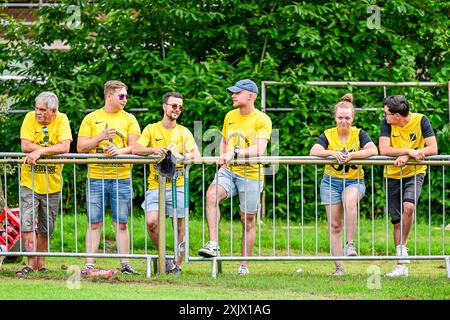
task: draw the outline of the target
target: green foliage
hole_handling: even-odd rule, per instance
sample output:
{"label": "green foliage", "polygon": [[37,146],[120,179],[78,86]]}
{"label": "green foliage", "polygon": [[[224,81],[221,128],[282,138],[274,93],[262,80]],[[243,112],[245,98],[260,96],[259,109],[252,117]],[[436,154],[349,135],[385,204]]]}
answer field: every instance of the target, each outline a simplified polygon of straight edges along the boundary
{"label": "green foliage", "polygon": [[[365,129],[376,143],[378,139],[383,91],[382,87],[323,87],[306,85],[306,80],[355,81],[449,81],[450,65],[448,61],[450,29],[449,1],[301,1],[277,1],[273,2],[224,0],[209,2],[200,1],[122,0],[98,2],[82,1],[61,1],[61,5],[44,7],[38,11],[39,19],[30,28],[4,15],[2,36],[6,41],[0,44],[0,72],[7,70],[26,76],[28,80],[18,82],[8,81],[0,83],[0,92],[5,91],[15,100],[14,109],[31,109],[36,95],[42,90],[53,90],[60,97],[61,111],[68,114],[75,138],[87,109],[95,109],[103,106],[102,84],[109,79],[120,79],[128,85],[130,94],[129,108],[149,108],[146,113],[135,113],[142,130],[147,124],[161,119],[161,100],[164,93],[170,90],[183,92],[186,108],[180,121],[193,131],[195,121],[202,121],[202,133],[211,128],[221,128],[223,118],[232,105],[225,89],[240,78],[251,78],[258,82],[264,80],[289,81],[291,86],[268,87],[266,107],[294,108],[292,112],[268,112],[280,134],[279,155],[309,155],[309,150],[323,130],[334,125],[330,110],[344,93],[353,92],[356,106],[365,110],[356,113],[355,125]],[[437,134],[441,153],[448,154],[448,100],[446,88],[414,88],[396,87],[387,89],[387,94],[403,94],[410,100],[413,111],[427,113]],[[20,151],[19,127],[24,114],[13,114],[1,128],[3,138],[0,142],[1,150]],[[314,190],[315,170],[304,167],[304,197],[306,217],[314,220]],[[384,199],[380,168],[375,168],[375,206],[377,213],[383,213]],[[290,178],[294,180],[290,199],[295,206],[301,203],[299,188],[300,168],[291,167]],[[142,167],[134,166],[136,202],[142,201],[144,187]],[[275,180],[279,200],[286,196],[286,168],[281,168]],[[433,206],[442,206],[442,179],[438,173],[432,191]],[[369,6],[378,5],[380,25],[369,29]],[[192,167],[192,190],[201,190],[201,167]],[[59,39],[71,48],[63,51],[49,50],[45,47]],[[191,204],[200,215],[201,194],[192,191]],[[68,195],[73,195],[71,169],[64,172]],[[287,205],[280,203],[276,214],[284,218],[287,214]],[[272,177],[267,177],[267,199],[272,199]],[[370,201],[362,201],[362,212],[370,212]],[[213,170],[206,170],[206,183],[212,180]],[[73,5],[78,5],[80,16],[74,15]],[[208,141],[203,140],[203,152],[208,148]],[[290,216],[301,219],[297,211]],[[75,151],[76,139],[71,150]],[[320,180],[321,167],[317,173]]]}

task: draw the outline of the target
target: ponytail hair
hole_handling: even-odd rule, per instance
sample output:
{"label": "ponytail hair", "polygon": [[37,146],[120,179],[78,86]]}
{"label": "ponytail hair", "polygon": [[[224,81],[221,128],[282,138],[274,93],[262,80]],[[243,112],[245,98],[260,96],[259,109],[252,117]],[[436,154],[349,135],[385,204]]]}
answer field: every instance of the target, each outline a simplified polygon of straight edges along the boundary
{"label": "ponytail hair", "polygon": [[334,116],[336,113],[338,108],[347,108],[352,110],[353,116],[355,115],[355,110],[353,104],[352,105],[353,99],[353,95],[350,93],[348,93],[343,96],[342,96],[340,100],[334,107],[332,111]]}

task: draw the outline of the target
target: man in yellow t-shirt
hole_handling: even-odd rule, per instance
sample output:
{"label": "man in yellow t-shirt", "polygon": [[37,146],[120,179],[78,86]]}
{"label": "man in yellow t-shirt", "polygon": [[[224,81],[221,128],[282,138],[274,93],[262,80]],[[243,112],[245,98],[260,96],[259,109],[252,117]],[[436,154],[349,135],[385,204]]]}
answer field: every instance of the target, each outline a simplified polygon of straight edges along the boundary
{"label": "man in yellow t-shirt", "polygon": [[[116,232],[116,240],[118,244],[118,250],[120,254],[129,254],[128,217],[131,205],[132,195],[131,164],[93,164],[88,166],[87,195],[87,209],[88,225],[86,235],[86,252],[94,253],[98,251],[101,229],[108,200],[110,202],[114,227]],[[135,116],[123,110],[128,100],[127,87],[124,83],[114,80],[105,82],[104,89],[105,103],[104,107],[86,115],[81,124],[78,136],[77,147],[78,152],[83,153],[104,154],[111,156],[131,153],[131,149],[139,137],[140,133],[140,128]],[[126,258],[121,258],[121,272],[125,274],[137,274]],[[95,261],[93,257],[87,257],[85,269],[93,269]]]}
{"label": "man in yellow t-shirt", "polygon": [[[174,92],[170,92],[164,95],[162,108],[164,112],[162,121],[147,125],[132,150],[133,154],[142,155],[156,155],[165,156],[169,150],[183,159],[193,159],[200,156],[196,143],[190,131],[184,126],[177,124],[177,120],[180,116],[183,109],[183,97],[180,93]],[[184,205],[185,201],[184,192],[184,165],[178,164],[176,168],[176,173],[177,199],[177,214],[174,213],[172,199],[172,179],[168,179],[166,187],[166,212],[168,216],[177,218],[177,232],[178,236],[176,258],[174,262],[169,260],[166,263],[166,273],[181,274],[181,268],[182,258],[184,251]],[[142,207],[145,211],[147,215],[147,227],[152,241],[157,249],[158,247],[158,183],[159,177],[158,172],[153,164],[151,164],[148,180],[148,189]]]}
{"label": "man in yellow t-shirt", "polygon": [[[393,164],[386,167],[384,175],[387,179],[388,209],[391,216],[391,221],[394,226],[394,239],[397,256],[408,256],[407,243],[410,230],[413,222],[415,209],[420,196],[422,185],[426,171],[426,166],[405,165],[410,158],[420,161],[429,156],[438,154],[438,148],[435,134],[427,117],[421,114],[410,112],[408,101],[401,95],[387,96],[383,101],[385,117],[382,121],[379,142],[380,155],[397,157]],[[408,269],[405,264],[409,264],[411,260],[399,260],[392,272],[385,275],[390,277],[403,276],[408,276]]]}
{"label": "man in yellow t-shirt", "polygon": [[[22,152],[28,153],[21,168],[20,194],[21,200],[21,229],[26,251],[31,252],[48,252],[48,241],[53,232],[59,206],[61,185],[60,179],[63,166],[55,164],[41,165],[37,164],[37,160],[42,156],[52,155],[69,152],[72,136],[69,121],[66,115],[58,111],[59,100],[53,92],[43,92],[35,98],[35,110],[26,114],[20,130],[21,146]],[[16,273],[20,276],[35,271],[46,272],[44,257],[28,257],[28,264]],[[35,236],[35,218],[39,219],[37,236]]]}
{"label": "man in yellow t-shirt", "polygon": [[[224,120],[218,165],[221,166],[214,180],[209,187],[206,196],[206,210],[210,240],[204,247],[199,250],[199,255],[206,257],[216,257],[219,253],[217,224],[220,219],[220,215],[217,204],[229,197],[239,194],[241,221],[245,231],[242,240],[242,256],[251,256],[256,235],[255,228],[255,217],[258,211],[263,183],[263,174],[258,165],[239,165],[229,166],[229,162],[235,159],[241,158],[258,157],[264,155],[271,134],[272,126],[271,119],[264,113],[256,109],[254,105],[258,92],[258,87],[254,82],[245,78],[226,90],[231,94],[234,109],[227,114]],[[248,261],[242,261],[237,272],[242,275],[249,274]]]}

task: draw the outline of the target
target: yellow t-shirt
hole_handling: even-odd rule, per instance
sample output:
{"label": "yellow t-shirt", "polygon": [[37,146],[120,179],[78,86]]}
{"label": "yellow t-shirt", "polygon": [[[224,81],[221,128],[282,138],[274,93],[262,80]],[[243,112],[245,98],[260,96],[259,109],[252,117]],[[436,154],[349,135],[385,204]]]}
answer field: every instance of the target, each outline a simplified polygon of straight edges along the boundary
{"label": "yellow t-shirt", "polygon": [[[169,146],[171,143],[177,147],[177,151],[181,154],[191,152],[196,148],[196,144],[192,134],[186,127],[177,124],[174,129],[168,129],[164,128],[161,121],[146,126],[137,142],[139,144],[144,147],[160,148]],[[154,189],[158,188],[159,175],[153,164],[150,164],[150,173],[148,179],[148,189]],[[176,174],[177,180],[177,186],[184,186],[184,166],[180,164],[177,164]],[[168,178],[167,181],[166,187],[170,188],[172,185],[172,179]]]}
{"label": "yellow t-shirt", "polygon": [[[107,145],[111,143],[115,145],[118,148],[124,148],[128,146],[128,135],[133,134],[140,135],[140,128],[135,116],[123,110],[116,113],[108,113],[102,108],[86,115],[81,124],[78,136],[83,137],[91,138],[100,134],[106,127],[115,129],[116,133],[112,141],[102,141],[95,149],[91,149],[89,153],[103,153]],[[91,164],[89,167],[89,178],[100,179],[104,178],[107,179],[126,179],[131,177],[131,164]]]}
{"label": "yellow t-shirt", "polygon": [[[72,136],[69,121],[67,117],[64,113],[57,112],[54,120],[48,125],[42,125],[38,122],[34,111],[27,113],[23,121],[20,132],[20,138],[28,140],[41,146],[48,147],[56,144],[62,141],[68,140],[72,141]],[[21,164],[21,185],[32,189],[39,194],[55,193],[60,191],[60,175],[63,168],[62,164],[40,164],[32,166],[28,164]],[[47,183],[46,172],[48,175],[48,186]],[[33,183],[33,171],[34,173],[34,186]]]}
{"label": "yellow t-shirt", "polygon": [[[324,133],[329,143],[327,150],[340,151],[346,148],[348,152],[353,152],[361,150],[361,144],[359,136],[361,129],[354,127],[350,127],[350,133],[348,138],[345,143],[340,140],[336,126],[335,128],[327,129]],[[358,176],[361,180],[364,176],[364,172],[361,165],[353,165],[345,164],[345,179],[358,179]],[[344,165],[335,164],[331,165],[325,165],[325,173],[330,176],[343,179],[344,177]],[[357,174],[359,169],[359,175]]]}
{"label": "yellow t-shirt", "polygon": [[[423,115],[416,113],[411,113],[411,120],[403,127],[396,125],[391,125],[391,130],[390,143],[391,147],[398,148],[420,149],[425,147],[425,140],[422,133],[421,122]],[[427,166],[423,165],[419,166],[408,165],[402,167],[402,177],[406,178],[414,176],[414,173],[418,174],[421,173],[425,174]],[[390,166],[385,166],[384,175],[386,177],[396,179],[400,179],[400,167],[389,165]]]}
{"label": "yellow t-shirt", "polygon": [[[261,111],[256,109],[248,115],[241,115],[239,109],[235,109],[227,113],[225,117],[222,132],[223,139],[226,139],[228,151],[233,150],[237,145],[241,149],[245,149],[255,144],[256,139],[261,138],[270,139],[272,128],[271,118]],[[258,180],[258,165],[233,165],[231,169],[233,173],[251,180]],[[263,168],[261,167],[259,178],[262,179],[263,175]]]}

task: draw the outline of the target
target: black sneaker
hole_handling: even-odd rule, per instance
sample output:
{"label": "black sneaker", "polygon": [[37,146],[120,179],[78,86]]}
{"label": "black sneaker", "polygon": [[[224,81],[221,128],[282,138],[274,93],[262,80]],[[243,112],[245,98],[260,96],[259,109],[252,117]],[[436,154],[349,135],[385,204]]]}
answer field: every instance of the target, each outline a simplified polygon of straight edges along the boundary
{"label": "black sneaker", "polygon": [[173,259],[166,259],[165,264],[165,266],[166,274],[174,273],[173,272],[176,268],[177,267],[174,262]]}
{"label": "black sneaker", "polygon": [[121,269],[121,273],[123,274],[134,275],[139,275],[139,273],[132,268],[130,264],[128,264],[124,265]]}
{"label": "black sneaker", "polygon": [[176,265],[170,270],[166,270],[166,273],[168,274],[181,275],[182,273],[182,268]]}

